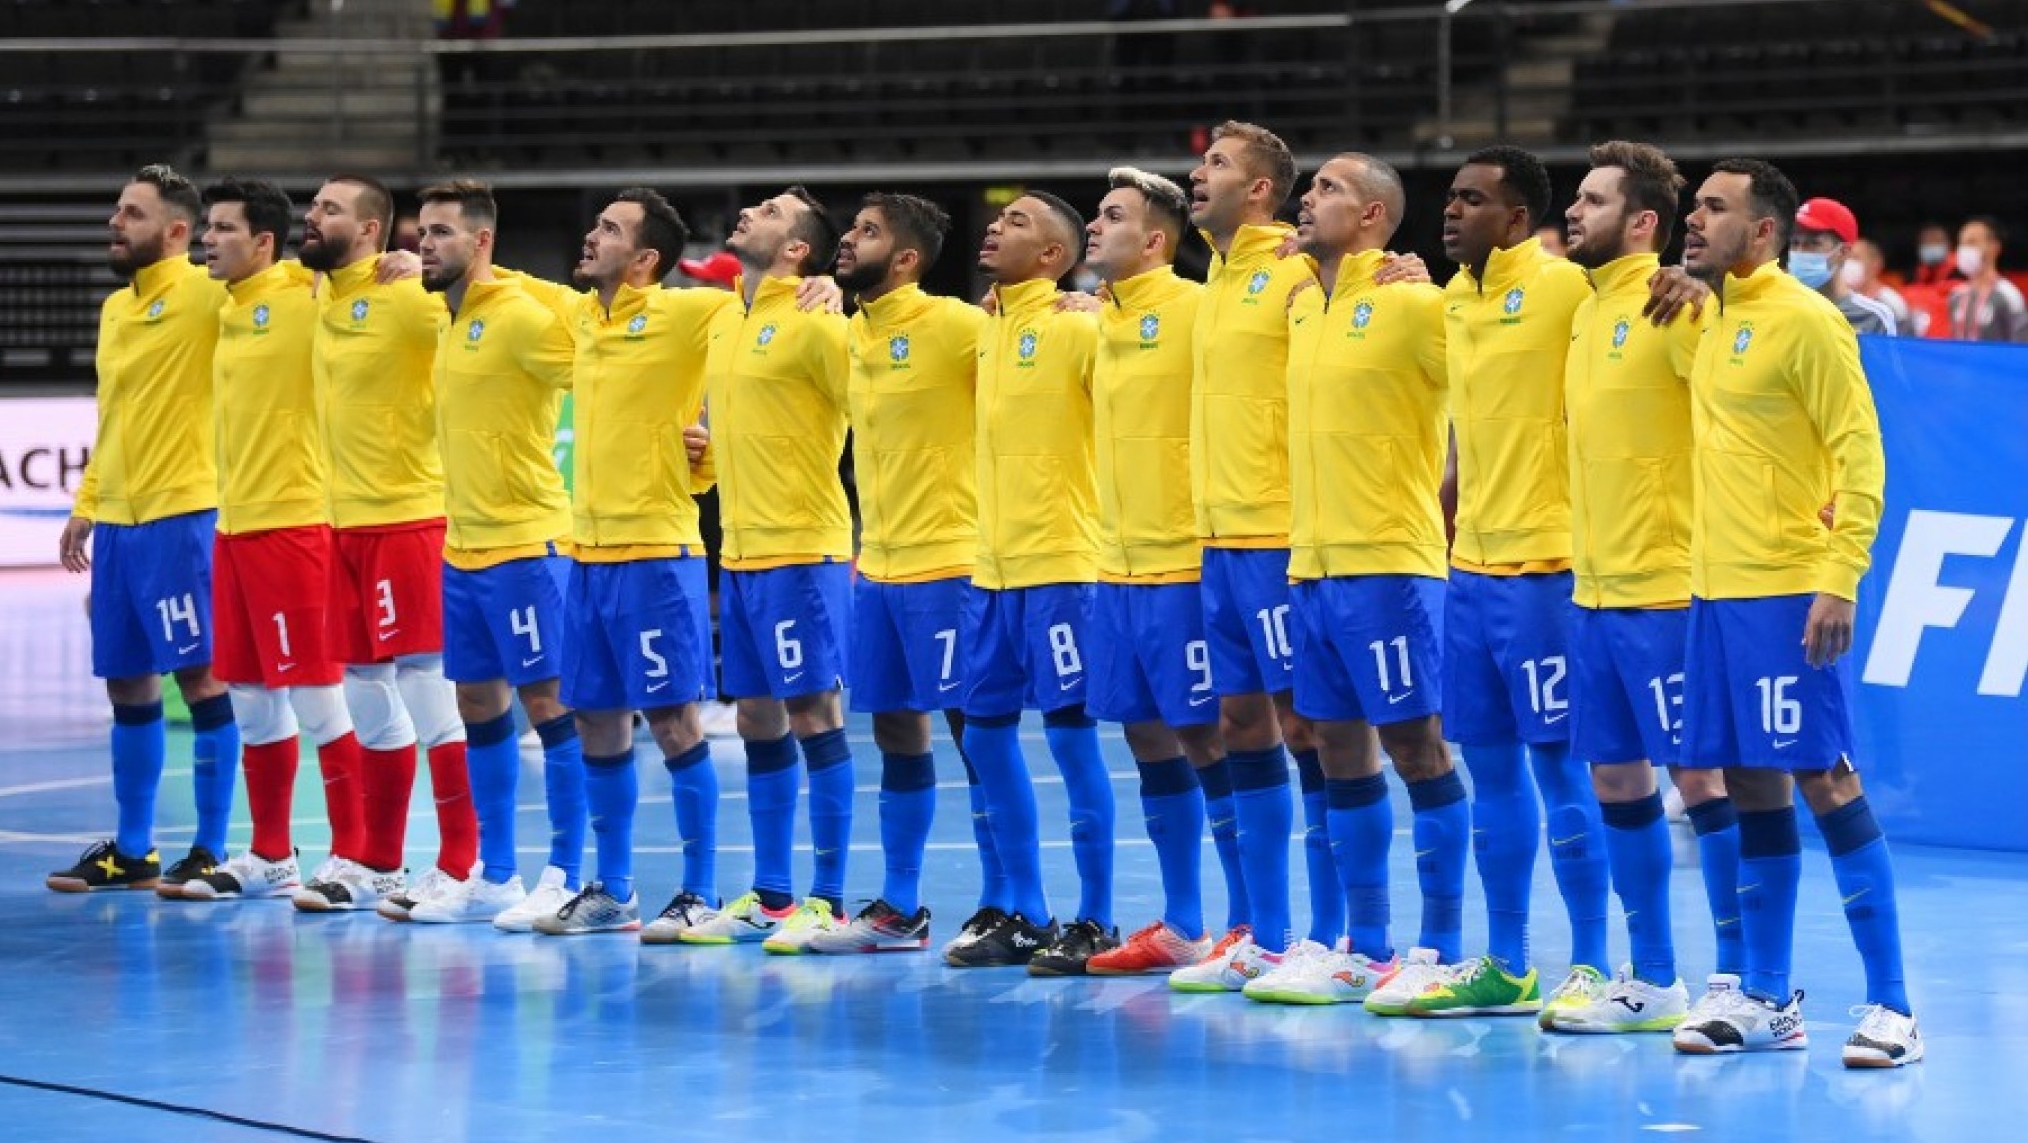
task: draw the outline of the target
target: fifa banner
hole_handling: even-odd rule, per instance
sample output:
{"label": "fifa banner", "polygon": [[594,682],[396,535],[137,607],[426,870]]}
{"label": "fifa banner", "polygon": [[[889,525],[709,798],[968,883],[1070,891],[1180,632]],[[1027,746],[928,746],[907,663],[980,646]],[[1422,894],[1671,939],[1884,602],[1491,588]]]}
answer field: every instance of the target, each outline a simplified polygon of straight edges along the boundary
{"label": "fifa banner", "polygon": [[47,398],[0,399],[0,566],[54,566],[58,561],[58,544],[87,461],[96,430],[96,404],[90,396]]}
{"label": "fifa banner", "polygon": [[2028,705],[2022,694],[2028,671],[2028,347],[1867,337],[1860,343],[1883,429],[1887,468],[1886,508],[1870,571],[1861,584],[1854,670],[1857,766],[1893,840],[2028,852]]}

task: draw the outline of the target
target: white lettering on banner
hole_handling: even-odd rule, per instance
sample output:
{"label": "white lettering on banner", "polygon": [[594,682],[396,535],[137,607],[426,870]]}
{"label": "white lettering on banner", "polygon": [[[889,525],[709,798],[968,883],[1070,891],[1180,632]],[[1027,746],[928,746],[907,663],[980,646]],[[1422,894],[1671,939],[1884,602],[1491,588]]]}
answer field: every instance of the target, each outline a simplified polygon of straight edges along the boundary
{"label": "white lettering on banner", "polygon": [[[1975,595],[1975,590],[1940,583],[1943,564],[1948,556],[1996,557],[2014,530],[2014,518],[1912,509],[1908,516],[1862,678],[1868,684],[1896,687],[1908,687],[1924,631],[1929,628],[1955,629]],[[2017,552],[2001,612],[1978,687],[1980,695],[2018,697],[2028,676],[2028,544],[2022,544]]]}

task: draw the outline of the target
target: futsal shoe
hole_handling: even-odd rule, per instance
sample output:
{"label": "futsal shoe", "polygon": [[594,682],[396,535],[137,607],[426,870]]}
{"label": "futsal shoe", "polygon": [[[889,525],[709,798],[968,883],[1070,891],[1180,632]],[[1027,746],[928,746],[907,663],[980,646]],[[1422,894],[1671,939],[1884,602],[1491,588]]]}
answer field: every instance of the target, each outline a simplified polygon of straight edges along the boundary
{"label": "futsal shoe", "polygon": [[415,902],[408,914],[409,920],[418,923],[471,923],[491,921],[504,911],[524,901],[528,895],[518,874],[501,883],[491,882],[476,872],[464,881],[449,881],[426,898]]}
{"label": "futsal shoe", "polygon": [[379,901],[402,891],[407,883],[404,870],[379,871],[349,859],[335,858],[315,877],[293,893],[293,903],[298,910],[306,912],[348,911],[374,907]]}
{"label": "futsal shoe", "polygon": [[1304,942],[1310,949],[1291,950],[1277,969],[1246,985],[1242,992],[1248,999],[1264,1002],[1314,1006],[1359,1003],[1370,995],[1379,982],[1397,967],[1397,961],[1377,962],[1363,954],[1323,948],[1314,942]]}
{"label": "futsal shoe", "polygon": [[961,925],[959,933],[941,950],[946,959],[954,951],[974,942],[998,926],[1008,916],[1005,911],[995,906],[987,905],[980,908]]}
{"label": "futsal shoe", "polygon": [[1564,998],[1564,988],[1546,1004],[1540,1019],[1543,1029],[1569,1033],[1623,1033],[1671,1031],[1683,1021],[1688,1005],[1687,991],[1680,980],[1663,987],[1635,978],[1630,966],[1622,966],[1612,981],[1595,984],[1588,1000],[1580,1002]]}
{"label": "futsal shoe", "polygon": [[682,934],[703,919],[714,907],[701,896],[687,891],[682,891],[675,896],[659,915],[641,929],[640,939],[643,944],[677,944]]}
{"label": "futsal shoe", "polygon": [[792,915],[763,940],[762,947],[765,952],[777,955],[800,955],[808,951],[809,942],[818,935],[840,931],[847,925],[845,919],[836,913],[831,902],[824,898],[812,896],[806,898]]}
{"label": "futsal shoe", "polygon": [[1443,980],[1425,989],[1406,1003],[1406,1014],[1419,1017],[1447,1017],[1537,1014],[1542,1006],[1537,972],[1531,969],[1521,976],[1513,976],[1488,955],[1462,965]]}
{"label": "futsal shoe", "polygon": [[1393,972],[1383,977],[1364,1001],[1363,1007],[1370,1013],[1382,1016],[1406,1016],[1408,1004],[1426,989],[1446,979],[1454,969],[1439,962],[1439,953],[1434,949],[1417,947],[1411,949],[1406,958],[1399,961]]}
{"label": "futsal shoe", "polygon": [[1109,929],[1093,919],[1079,919],[1063,929],[1055,941],[1037,952],[1029,961],[1027,967],[1029,975],[1043,977],[1086,976],[1088,962],[1093,956],[1120,948],[1121,942],[1117,927]]}
{"label": "futsal shoe", "polygon": [[1054,944],[1059,939],[1059,928],[1053,920],[1038,927],[1018,912],[1002,915],[994,927],[966,945],[945,952],[945,962],[952,967],[968,968],[1025,966],[1043,949]]}
{"label": "futsal shoe", "polygon": [[1895,1068],[1920,1061],[1925,1055],[1924,1044],[1915,1018],[1878,1004],[1871,1004],[1852,1009],[1852,1014],[1861,1018],[1858,1027],[1843,1047],[1842,1059],[1846,1068]]}
{"label": "futsal shoe", "polygon": [[183,858],[162,872],[155,891],[164,898],[180,898],[182,886],[190,880],[213,873],[221,860],[205,846],[193,846]]}
{"label": "futsal shoe", "polygon": [[683,944],[722,945],[763,942],[796,912],[793,905],[772,911],[763,905],[757,893],[749,891],[721,909],[709,910],[693,926],[679,934],[678,938]]}
{"label": "futsal shoe", "polygon": [[1093,955],[1086,963],[1086,974],[1097,976],[1135,975],[1170,972],[1199,963],[1207,957],[1214,946],[1209,937],[1191,940],[1162,920],[1157,920],[1131,935],[1121,947]]}
{"label": "futsal shoe", "polygon": [[[463,884],[462,880],[452,877],[433,864],[427,871],[397,891],[383,897],[375,906],[375,911],[382,917],[392,921],[405,922],[411,920],[411,911],[421,902],[446,891],[451,887]],[[475,867],[473,876],[478,875]]]}
{"label": "futsal shoe", "polygon": [[161,876],[159,853],[151,849],[145,856],[135,857],[118,853],[113,841],[109,839],[95,843],[86,850],[75,865],[69,869],[50,873],[46,879],[46,886],[53,891],[77,893],[109,889],[142,890],[158,887]]}
{"label": "futsal shoe", "polygon": [[1688,1017],[1674,1030],[1673,1043],[1678,1052],[1701,1055],[1802,1049],[1808,1046],[1807,1028],[1799,1006],[1804,994],[1797,990],[1783,1003],[1736,989],[1728,991],[1719,1001],[1709,1006],[1700,1000],[1695,1020]]}
{"label": "futsal shoe", "polygon": [[545,935],[558,936],[605,932],[634,932],[641,928],[637,894],[623,901],[610,894],[601,882],[589,882],[555,913],[538,916],[533,923],[533,931]]}
{"label": "futsal shoe", "polygon": [[541,917],[554,915],[574,897],[574,892],[567,887],[567,874],[559,867],[546,865],[535,887],[521,900],[493,917],[494,928],[507,932],[525,933],[534,931],[534,922]]}
{"label": "futsal shoe", "polygon": [[824,954],[846,954],[897,951],[918,951],[928,948],[930,913],[926,907],[920,907],[912,914],[903,914],[885,901],[877,899],[865,907],[848,924],[813,935],[808,944],[809,951]]}
{"label": "futsal shoe", "polygon": [[1604,975],[1590,965],[1574,965],[1568,975],[1544,1000],[1538,1019],[1538,1026],[1543,1030],[1550,1030],[1560,1009],[1578,1009],[1590,1007],[1603,998],[1607,985]]}
{"label": "futsal shoe", "polygon": [[1280,957],[1265,951],[1253,939],[1249,930],[1234,929],[1202,962],[1171,973],[1168,979],[1172,990],[1189,993],[1241,992],[1246,984],[1264,975],[1278,965]]}
{"label": "futsal shoe", "polygon": [[279,861],[269,861],[248,849],[236,855],[207,875],[187,881],[183,887],[183,898],[195,900],[247,899],[291,896],[301,885],[298,863],[294,853]]}

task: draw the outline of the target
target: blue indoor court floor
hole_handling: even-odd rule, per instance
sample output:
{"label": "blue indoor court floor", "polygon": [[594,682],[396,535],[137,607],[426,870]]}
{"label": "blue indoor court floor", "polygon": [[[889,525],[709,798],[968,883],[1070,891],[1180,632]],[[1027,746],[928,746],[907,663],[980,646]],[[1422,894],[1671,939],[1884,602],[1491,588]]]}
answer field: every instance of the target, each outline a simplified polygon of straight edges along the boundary
{"label": "blue indoor court floor", "polygon": [[[1070,1143],[1164,1140],[1603,1140],[1679,1134],[1733,1140],[2016,1140],[2028,1119],[2028,857],[1905,846],[1896,851],[1910,974],[1930,1058],[1898,1072],[1846,1072],[1837,1059],[1862,983],[1821,848],[1806,855],[1796,960],[1814,1045],[1809,1051],[1750,1057],[1679,1058],[1662,1037],[1546,1037],[1529,1019],[1381,1020],[1355,1008],[1297,1009],[1172,993],[1160,979],[1032,980],[1016,970],[950,970],[923,953],[850,958],[770,958],[755,948],[644,948],[630,935],[554,938],[504,935],[484,926],[394,926],[370,914],[299,916],[285,903],[167,903],[148,893],[58,895],[41,881],[111,825],[103,694],[89,677],[80,583],[51,572],[0,573],[0,1140],[18,1141],[344,1139],[372,1141],[757,1138],[801,1142],[1032,1138]],[[941,747],[942,786],[925,887],[942,942],[972,909],[977,875],[960,767]],[[1160,896],[1124,744],[1107,737],[1119,801],[1119,913],[1128,928],[1156,915]],[[639,871],[645,909],[667,900],[679,859],[664,777],[645,749]],[[738,892],[750,865],[739,747],[721,741],[721,891]],[[861,787],[849,896],[877,889],[876,760],[864,722],[853,724]],[[1695,864],[1680,864],[1674,900],[1684,974],[1700,982],[1712,952]],[[179,855],[191,833],[187,736],[176,736],[162,800],[161,851]],[[1535,957],[1550,985],[1560,978],[1569,944],[1545,858],[1538,863]],[[539,769],[527,766],[522,779],[523,874],[533,877],[546,836]],[[305,765],[295,818],[307,865],[324,856],[317,779]],[[1418,907],[1402,812],[1396,850],[1396,939],[1409,939]],[[1045,831],[1063,838],[1064,795],[1030,726]],[[1076,888],[1069,849],[1061,840],[1044,843],[1053,899],[1062,907]],[[409,859],[420,870],[434,851],[427,790],[415,801]],[[1223,918],[1217,860],[1206,845],[1207,915]],[[1467,947],[1484,937],[1475,883],[1467,907]],[[1291,843],[1302,924],[1300,843]]]}

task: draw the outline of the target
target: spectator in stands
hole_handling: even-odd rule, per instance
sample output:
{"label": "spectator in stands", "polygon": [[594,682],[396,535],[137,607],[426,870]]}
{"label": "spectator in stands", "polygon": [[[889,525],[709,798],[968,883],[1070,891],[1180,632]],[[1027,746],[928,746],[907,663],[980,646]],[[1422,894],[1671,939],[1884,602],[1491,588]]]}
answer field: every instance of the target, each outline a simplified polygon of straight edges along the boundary
{"label": "spectator in stands", "polygon": [[1806,200],[1797,211],[1790,241],[1789,273],[1834,303],[1858,334],[1896,335],[1898,328],[1893,314],[1886,306],[1851,289],[1841,272],[1858,237],[1858,224],[1851,210],[1835,200],[1819,197]]}
{"label": "spectator in stands", "polygon": [[1884,268],[1884,254],[1873,240],[1862,237],[1855,242],[1840,272],[1846,285],[1855,293],[1881,303],[1893,313],[1897,330],[1904,335],[1920,335],[1923,331],[1912,322],[1910,308],[1905,298],[1882,279]]}
{"label": "spectator in stands", "polygon": [[2005,233],[1996,219],[1981,215],[1966,222],[1960,230],[1954,266],[1967,280],[1952,289],[1948,298],[1949,336],[1958,340],[2028,342],[2028,306],[2016,285],[2000,276],[1999,265]]}
{"label": "spectator in stands", "polygon": [[1948,230],[1940,224],[1930,223],[1924,225],[1919,232],[1917,249],[1918,263],[1909,281],[1914,285],[1931,286],[1947,285],[1961,278],[1952,260],[1952,246]]}

